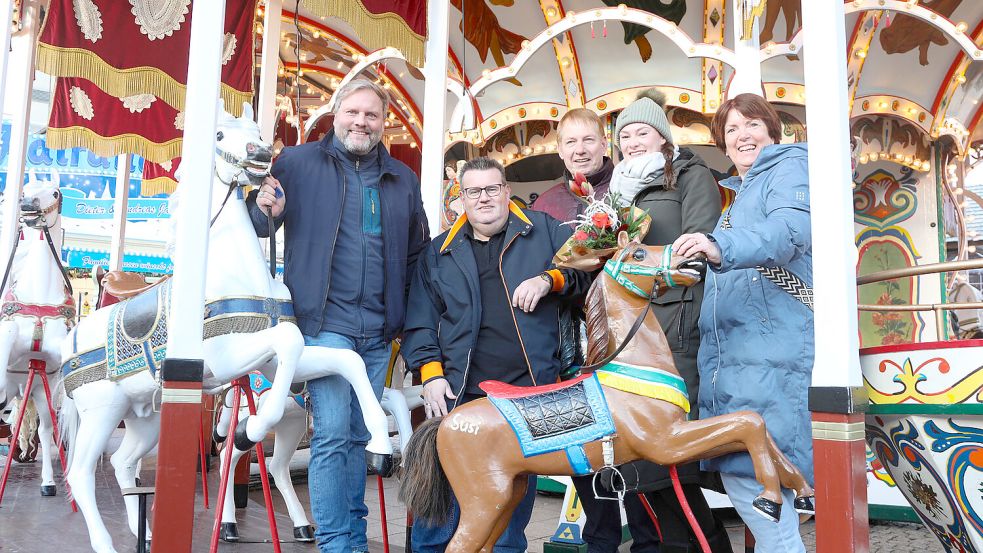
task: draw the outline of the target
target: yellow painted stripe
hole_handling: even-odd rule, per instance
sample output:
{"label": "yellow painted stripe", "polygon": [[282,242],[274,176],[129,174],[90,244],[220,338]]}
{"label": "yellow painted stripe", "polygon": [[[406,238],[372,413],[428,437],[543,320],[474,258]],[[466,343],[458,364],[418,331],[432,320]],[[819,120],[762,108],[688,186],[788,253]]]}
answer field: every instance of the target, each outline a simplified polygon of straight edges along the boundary
{"label": "yellow painted stripe", "polygon": [[690,412],[690,405],[688,397],[671,387],[660,384],[641,380],[617,374],[600,371],[596,374],[601,384],[611,388],[655,399],[663,400],[678,406],[688,413]]}

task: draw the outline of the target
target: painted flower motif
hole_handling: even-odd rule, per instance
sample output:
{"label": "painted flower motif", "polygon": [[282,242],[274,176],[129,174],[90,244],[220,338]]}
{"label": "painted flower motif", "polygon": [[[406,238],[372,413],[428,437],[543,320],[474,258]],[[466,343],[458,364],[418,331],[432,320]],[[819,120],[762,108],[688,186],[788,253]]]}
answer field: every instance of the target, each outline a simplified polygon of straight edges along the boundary
{"label": "painted flower motif", "polygon": [[174,121],[174,125],[176,129],[184,131],[185,113],[182,111],[177,114]]}
{"label": "painted flower motif", "polygon": [[127,109],[132,113],[139,113],[150,107],[155,100],[155,96],[151,94],[139,94],[137,95],[129,96],[121,99],[124,106]]}
{"label": "painted flower motif", "polygon": [[904,336],[897,332],[891,332],[884,336],[885,337],[881,340],[882,345],[897,345],[907,343]]}
{"label": "painted flower motif", "polygon": [[173,164],[173,160],[168,160],[159,164],[161,168],[165,171],[169,172],[172,170]]}
{"label": "painted flower motif", "polygon": [[73,4],[74,14],[79,28],[82,32],[84,37],[95,44],[102,37],[103,25],[101,12],[92,0],[73,0]]}
{"label": "painted flower motif", "polygon": [[94,112],[93,105],[90,98],[82,89],[77,86],[73,86],[69,92],[69,96],[70,104],[75,112],[77,114],[84,119],[91,120],[94,116]]}

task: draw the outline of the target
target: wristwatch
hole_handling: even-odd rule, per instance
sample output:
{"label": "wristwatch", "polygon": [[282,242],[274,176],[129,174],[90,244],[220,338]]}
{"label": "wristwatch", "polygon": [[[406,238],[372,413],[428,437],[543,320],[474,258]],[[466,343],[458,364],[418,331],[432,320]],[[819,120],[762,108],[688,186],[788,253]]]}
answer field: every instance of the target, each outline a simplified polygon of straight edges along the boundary
{"label": "wristwatch", "polygon": [[553,279],[551,275],[547,272],[543,272],[538,276],[541,278],[552,288],[553,284]]}

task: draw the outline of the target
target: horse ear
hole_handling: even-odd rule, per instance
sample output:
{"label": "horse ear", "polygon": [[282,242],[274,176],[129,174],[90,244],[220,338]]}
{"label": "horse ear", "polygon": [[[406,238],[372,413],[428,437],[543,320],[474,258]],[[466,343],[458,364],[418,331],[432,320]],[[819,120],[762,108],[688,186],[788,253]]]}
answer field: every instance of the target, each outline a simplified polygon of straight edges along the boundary
{"label": "horse ear", "polygon": [[627,231],[620,231],[618,234],[618,244],[619,248],[623,249],[627,247],[629,243],[629,239]]}

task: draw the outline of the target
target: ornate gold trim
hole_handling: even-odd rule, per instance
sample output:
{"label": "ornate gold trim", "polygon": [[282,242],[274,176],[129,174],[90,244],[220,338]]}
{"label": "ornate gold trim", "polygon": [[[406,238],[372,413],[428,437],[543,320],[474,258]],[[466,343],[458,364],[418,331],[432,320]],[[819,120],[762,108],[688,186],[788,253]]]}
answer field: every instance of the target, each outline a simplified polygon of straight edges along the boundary
{"label": "ornate gold trim", "polygon": [[812,435],[814,439],[830,441],[861,441],[865,439],[865,431],[863,422],[844,423],[837,422],[812,421]]}
{"label": "ornate gold trim", "polygon": [[141,195],[146,196],[154,196],[160,194],[172,194],[177,188],[177,181],[168,177],[157,177],[152,179],[146,179],[141,182]]}
{"label": "ornate gold trim", "polygon": [[178,138],[162,143],[156,143],[142,136],[130,133],[109,137],[103,136],[89,128],[80,126],[72,126],[63,128],[49,127],[46,133],[46,143],[49,148],[56,149],[68,149],[76,147],[82,147],[104,157],[114,157],[123,153],[133,153],[139,155],[152,162],[159,163],[165,162],[181,155],[182,139]]}
{"label": "ornate gold trim", "polygon": [[370,50],[391,46],[399,50],[410,63],[418,67],[423,67],[425,58],[425,37],[414,32],[400,16],[391,12],[376,14],[369,12],[359,0],[338,1],[334,0],[310,0],[304,5],[318,16],[332,16],[340,18],[347,22]]}
{"label": "ornate gold trim", "polygon": [[[38,42],[36,63],[38,70],[58,77],[76,77],[88,80],[107,93],[118,98],[147,93],[153,94],[179,111],[183,111],[186,91],[186,85],[181,84],[172,77],[159,69],[145,66],[123,69],[115,68],[93,52],[85,49],[60,47]],[[225,104],[225,110],[237,118],[241,115],[243,102],[251,103],[253,93],[248,91],[239,91],[224,83],[221,86],[221,96]]]}

